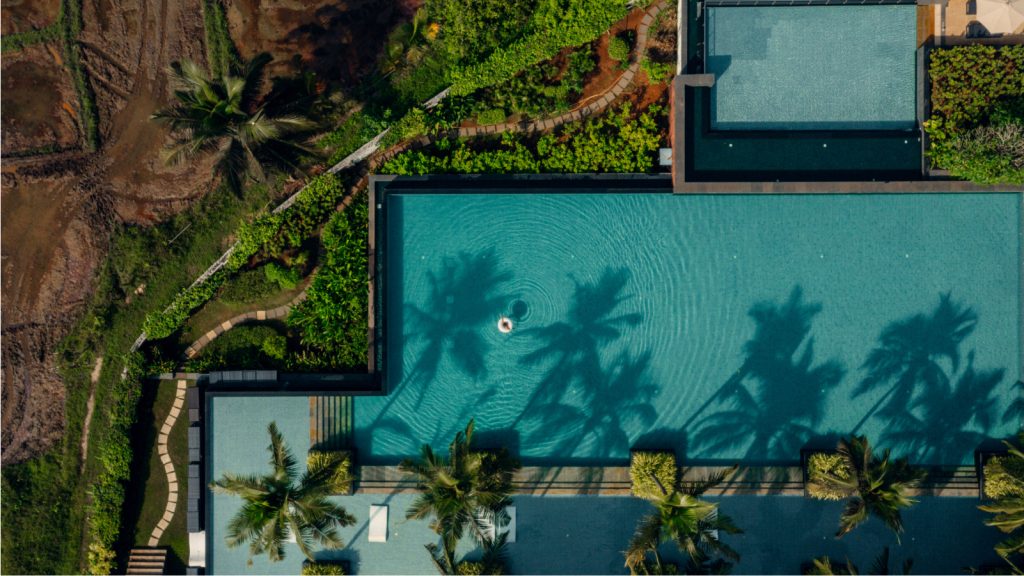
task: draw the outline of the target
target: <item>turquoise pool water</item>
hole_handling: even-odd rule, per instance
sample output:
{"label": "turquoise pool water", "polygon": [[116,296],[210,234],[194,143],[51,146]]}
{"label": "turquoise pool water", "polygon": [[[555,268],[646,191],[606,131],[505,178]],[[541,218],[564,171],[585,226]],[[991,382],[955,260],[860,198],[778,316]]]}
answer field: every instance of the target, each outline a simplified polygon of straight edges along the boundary
{"label": "turquoise pool water", "polygon": [[722,130],[907,129],[915,127],[916,7],[912,5],[888,5],[880,6],[830,6],[712,7],[705,9],[706,70],[717,77],[712,92],[712,128]]}
{"label": "turquoise pool water", "polygon": [[[362,462],[388,463],[417,453],[422,442],[441,447],[473,416],[483,432],[513,446],[527,463],[622,463],[632,446],[674,447],[687,461],[796,461],[800,447],[815,437],[858,431],[922,464],[968,464],[980,439],[1006,437],[1020,428],[1021,328],[1021,195],[949,195],[674,196],[669,194],[388,194],[386,207],[386,324],[389,395],[355,398],[355,440]],[[503,313],[516,321],[512,334],[500,334],[495,323]]]}

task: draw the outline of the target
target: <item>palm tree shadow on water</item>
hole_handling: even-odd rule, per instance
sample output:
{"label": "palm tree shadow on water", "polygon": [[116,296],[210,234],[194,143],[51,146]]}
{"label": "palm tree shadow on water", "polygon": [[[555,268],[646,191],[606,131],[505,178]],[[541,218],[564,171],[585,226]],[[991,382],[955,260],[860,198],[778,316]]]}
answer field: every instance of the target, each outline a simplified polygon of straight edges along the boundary
{"label": "palm tree shadow on water", "polygon": [[408,341],[421,343],[422,347],[414,365],[402,384],[417,384],[419,394],[417,406],[422,402],[430,384],[436,377],[441,362],[447,355],[461,372],[479,381],[487,378],[486,358],[491,348],[481,332],[497,318],[496,314],[506,307],[508,296],[500,291],[501,286],[512,279],[512,273],[500,267],[494,248],[475,253],[460,252],[456,258],[445,258],[440,269],[427,275],[429,291],[422,305],[405,302],[406,326],[416,328],[405,336]]}
{"label": "palm tree shadow on water", "polygon": [[975,350],[968,351],[966,365],[962,366],[961,346],[977,327],[978,315],[972,308],[954,300],[950,293],[944,293],[931,313],[919,313],[892,323],[884,328],[862,368],[868,372],[853,394],[854,398],[877,389],[888,388],[854,428],[855,434],[871,417],[885,420],[883,440],[924,462],[947,464],[962,462],[987,436],[997,420],[998,400],[994,395],[1005,375],[1005,369],[982,370],[975,367]]}
{"label": "palm tree shadow on water", "polygon": [[[822,409],[827,396],[843,377],[846,369],[835,358],[816,364],[814,356],[814,340],[810,333],[812,320],[821,310],[821,304],[804,302],[801,286],[795,286],[785,303],[762,302],[755,304],[748,313],[755,323],[754,336],[744,344],[745,359],[740,367],[705,404],[692,414],[684,428],[696,421],[699,430],[693,435],[691,449],[707,453],[717,453],[745,446],[744,462],[768,462],[791,458],[815,432],[823,417]],[[718,408],[701,418],[712,407]]]}
{"label": "palm tree shadow on water", "polygon": [[[595,282],[581,282],[573,278],[575,286],[566,319],[546,326],[524,331],[523,335],[537,341],[538,347],[521,359],[523,365],[544,370],[539,381],[513,426],[518,427],[525,421],[530,430],[525,439],[528,444],[553,443],[548,452],[567,456],[575,454],[585,444],[595,447],[582,460],[593,465],[629,452],[630,444],[629,429],[635,423],[651,426],[657,415],[651,403],[659,388],[650,375],[651,353],[612,348],[628,333],[642,322],[642,314],[621,309],[632,297],[626,291],[630,276],[628,269],[607,267]],[[601,481],[601,468],[590,467],[583,481],[596,482]]]}

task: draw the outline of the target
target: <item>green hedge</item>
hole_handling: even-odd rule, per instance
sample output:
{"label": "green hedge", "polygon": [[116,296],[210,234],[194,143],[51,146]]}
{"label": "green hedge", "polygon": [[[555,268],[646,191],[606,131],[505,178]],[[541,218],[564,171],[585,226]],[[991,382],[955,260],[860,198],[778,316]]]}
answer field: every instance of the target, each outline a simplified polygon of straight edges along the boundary
{"label": "green hedge", "polygon": [[984,468],[984,478],[985,496],[994,499],[1009,497],[1024,497],[1024,459],[1011,456],[998,456],[989,459]]}
{"label": "green hedge", "polygon": [[842,479],[850,479],[850,472],[842,456],[837,453],[814,453],[809,456],[807,464],[807,490],[810,497],[821,500],[841,500],[849,496],[847,493],[834,489],[830,483],[820,481],[827,476],[832,476]]}
{"label": "green hedge", "polygon": [[332,217],[323,230],[321,237],[324,253],[321,266],[308,289],[306,298],[291,310],[287,322],[300,336],[303,351],[292,357],[299,369],[363,369],[367,363],[368,298],[368,211],[366,194],[362,193],[348,208]]}
{"label": "green hedge", "polygon": [[203,14],[206,50],[209,71],[214,78],[228,75],[238,62],[239,58],[229,33],[227,20],[221,0],[203,0]]}
{"label": "green hedge", "polygon": [[669,452],[634,452],[632,456],[630,465],[631,493],[635,496],[650,499],[662,497],[665,491],[671,493],[676,485],[678,470],[675,455]]}
{"label": "green hedge", "polygon": [[105,435],[96,445],[100,457],[101,469],[90,490],[91,499],[87,511],[91,543],[88,558],[90,572],[94,574],[108,574],[112,561],[109,554],[117,542],[120,532],[125,493],[125,483],[129,480],[132,455],[129,434],[136,417],[136,406],[141,393],[140,381],[143,376],[143,367],[141,355],[136,353],[125,357],[126,374],[124,378],[119,378],[110,395],[112,402],[107,406],[106,411],[109,427]]}
{"label": "green hedge", "polygon": [[395,156],[382,166],[380,173],[402,175],[418,175],[436,173],[468,173],[491,174],[548,172],[553,173],[643,173],[653,170],[655,155],[663,138],[657,119],[663,111],[660,107],[653,106],[634,119],[629,105],[625,104],[618,110],[601,117],[564,126],[559,133],[543,135],[532,148],[509,133],[504,134],[497,148],[477,150],[468,147],[466,141],[460,141],[451,149],[435,148],[429,151],[408,151]]}
{"label": "green hedge", "polygon": [[464,95],[508,79],[520,71],[550,58],[566,47],[583,45],[596,39],[615,23],[626,15],[626,3],[619,0],[577,0],[569,2],[550,1],[539,11],[535,20],[533,33],[503,49],[497,50],[482,62],[465,67],[456,68],[450,72],[452,95]]}
{"label": "green hedge", "polygon": [[167,309],[154,312],[146,315],[142,328],[148,340],[158,340],[169,336],[181,328],[189,317],[192,311],[203,305],[212,298],[226,278],[226,272],[222,270],[214,274],[205,281],[189,287],[177,294]]}
{"label": "green hedge", "polygon": [[302,576],[344,576],[345,573],[343,567],[340,563],[330,562],[307,561],[302,564],[301,573]]}

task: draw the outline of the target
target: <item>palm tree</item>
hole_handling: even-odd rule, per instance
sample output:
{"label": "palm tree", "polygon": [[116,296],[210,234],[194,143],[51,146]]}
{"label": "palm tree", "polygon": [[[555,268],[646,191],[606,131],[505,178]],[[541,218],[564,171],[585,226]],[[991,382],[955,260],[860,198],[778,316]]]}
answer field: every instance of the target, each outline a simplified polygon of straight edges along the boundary
{"label": "palm tree", "polygon": [[266,553],[272,562],[284,559],[284,543],[293,537],[303,554],[312,561],[312,545],[316,543],[329,548],[340,548],[343,544],[337,533],[338,528],[355,524],[355,518],[328,498],[337,482],[335,467],[318,463],[328,463],[329,459],[311,460],[309,470],[299,476],[295,459],[278,430],[274,421],[267,427],[272,440],[267,449],[271,454],[272,471],[264,476],[227,474],[209,485],[215,492],[238,495],[245,501],[243,506],[228,525],[227,547],[235,547],[248,542],[250,546],[250,564],[253,556]]}
{"label": "palm tree", "polygon": [[849,499],[841,517],[837,538],[844,536],[873,515],[877,517],[896,533],[898,539],[903,530],[901,511],[917,502],[906,495],[906,491],[916,485],[924,477],[924,471],[910,467],[906,458],[890,460],[890,450],[886,449],[881,458],[874,455],[867,439],[863,436],[852,436],[839,442],[838,452],[841,456],[848,471],[847,479],[824,472],[815,482],[820,483],[822,490],[830,490],[847,494]]}
{"label": "palm tree", "polygon": [[[1024,527],[1024,497],[1017,495],[1009,495],[997,499],[991,504],[979,506],[980,510],[995,514],[993,518],[986,520],[984,524],[997,528],[1004,533],[1011,534]],[[996,546],[995,550],[1013,569],[1015,573],[1020,574],[1024,573],[1011,559],[1012,556],[1024,553],[1024,531],[1013,535]],[[1024,452],[1009,442],[1004,442],[1009,449],[1009,457],[1024,460]],[[1019,438],[1024,441],[1024,433],[1020,433]]]}
{"label": "palm tree", "polygon": [[[699,499],[707,490],[723,482],[736,471],[736,466],[692,483],[679,482],[678,486],[664,487],[654,478],[662,492],[662,496],[652,501],[657,511],[641,520],[625,552],[626,565],[633,574],[652,573],[664,573],[666,568],[663,564],[657,548],[663,543],[672,541],[686,554],[694,565],[701,565],[715,553],[737,561],[740,557],[734,550],[719,539],[719,532],[734,534],[743,533],[729,517],[718,512],[718,504]],[[651,568],[647,562],[648,555],[653,555],[654,564]]]}
{"label": "palm tree", "polygon": [[470,420],[464,432],[458,432],[450,445],[448,459],[435,455],[429,444],[422,446],[420,461],[406,460],[400,464],[400,470],[417,475],[418,489],[422,492],[406,513],[407,519],[424,519],[432,516],[430,526],[441,538],[440,550],[435,544],[426,546],[437,566],[450,569],[457,565],[454,558],[455,546],[468,529],[485,547],[494,544],[494,539],[489,533],[488,521],[493,518],[494,530],[506,526],[511,519],[505,509],[511,502],[513,474],[521,467],[505,450],[483,451],[473,449],[474,420]]}
{"label": "palm tree", "polygon": [[[860,573],[858,568],[848,558],[844,566],[834,566],[828,556],[822,557],[813,559],[810,568],[804,571],[805,575],[822,576],[845,575],[855,576]],[[880,555],[874,559],[868,574],[881,576],[898,573],[890,568],[890,549],[886,546]],[[905,559],[902,565],[900,573],[905,576],[910,574],[913,564],[913,559]]]}
{"label": "palm tree", "polygon": [[175,91],[176,102],[152,115],[151,119],[171,127],[173,142],[166,154],[167,163],[176,163],[206,152],[217,152],[216,170],[234,191],[239,191],[247,174],[261,181],[264,175],[262,165],[268,161],[280,162],[293,167],[296,153],[312,153],[300,143],[315,127],[315,123],[285,106],[271,111],[267,101],[261,100],[262,72],[272,58],[264,52],[242,66],[236,74],[211,79],[195,62],[183,61],[172,66],[172,73],[182,88]]}

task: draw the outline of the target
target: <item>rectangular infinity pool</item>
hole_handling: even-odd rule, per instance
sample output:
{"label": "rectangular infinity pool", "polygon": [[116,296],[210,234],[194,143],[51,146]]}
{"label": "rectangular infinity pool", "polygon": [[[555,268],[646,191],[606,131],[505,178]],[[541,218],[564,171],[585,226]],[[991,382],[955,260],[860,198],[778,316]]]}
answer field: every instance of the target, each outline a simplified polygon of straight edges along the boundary
{"label": "rectangular infinity pool", "polygon": [[712,92],[712,130],[845,130],[912,129],[916,123],[915,85],[916,79],[916,7],[912,5],[887,5],[879,6],[818,6],[710,7],[706,9],[706,70],[717,77]]}
{"label": "rectangular infinity pool", "polygon": [[[920,464],[967,464],[981,439],[1007,437],[1020,428],[1021,328],[1021,194],[897,195],[688,196],[659,193],[592,194],[534,190],[530,193],[388,193],[382,203],[384,273],[387,396],[355,398],[355,442],[361,462],[390,463],[415,454],[424,442],[441,448],[474,416],[480,430],[512,446],[527,464],[623,463],[632,446],[674,448],[685,461],[764,463],[797,461],[800,448],[815,437],[858,432]],[[512,333],[502,334],[496,326],[501,315],[514,321]]]}

